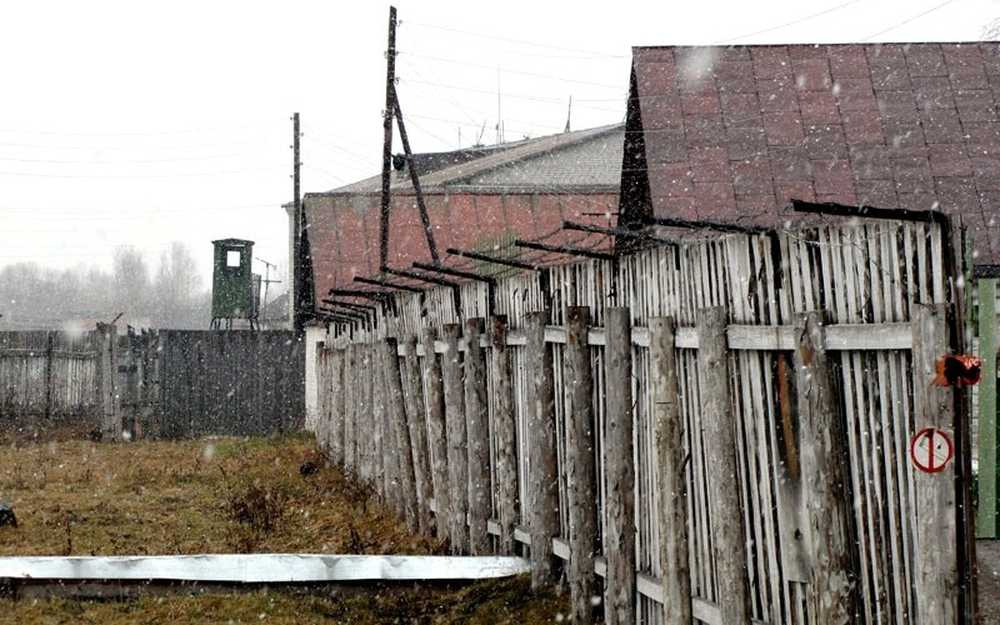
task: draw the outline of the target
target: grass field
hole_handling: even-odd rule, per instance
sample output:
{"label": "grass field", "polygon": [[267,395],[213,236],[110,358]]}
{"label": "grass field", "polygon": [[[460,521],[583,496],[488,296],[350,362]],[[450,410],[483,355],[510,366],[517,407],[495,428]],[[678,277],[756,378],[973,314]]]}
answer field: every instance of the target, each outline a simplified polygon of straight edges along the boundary
{"label": "grass field", "polygon": [[0,448],[0,499],[13,504],[20,527],[0,529],[0,555],[122,555],[271,552],[357,553],[372,554],[428,554],[439,550],[431,540],[408,535],[404,526],[369,496],[367,490],[334,469],[325,468],[305,478],[298,473],[301,462],[316,455],[310,438],[302,436],[267,439],[232,439],[99,445],[86,440],[66,440],[30,445],[8,445]]}
{"label": "grass field", "polygon": [[[238,439],[110,444],[94,443],[78,436],[58,437],[48,442],[28,443],[9,438],[0,443],[0,501],[12,503],[20,525],[0,529],[0,555],[109,555],[282,552],[389,554],[429,554],[441,552],[441,545],[430,539],[414,536],[358,482],[327,466],[304,478],[298,470],[303,461],[317,459],[311,436],[290,436],[268,439]],[[177,623],[197,625],[240,623],[422,623],[446,625],[462,623],[557,623],[564,602],[551,594],[533,595],[525,578],[483,582],[457,590],[399,587],[347,596],[304,595],[275,591],[146,597],[127,601],[82,601],[67,599],[0,601],[0,624],[74,624]]]}

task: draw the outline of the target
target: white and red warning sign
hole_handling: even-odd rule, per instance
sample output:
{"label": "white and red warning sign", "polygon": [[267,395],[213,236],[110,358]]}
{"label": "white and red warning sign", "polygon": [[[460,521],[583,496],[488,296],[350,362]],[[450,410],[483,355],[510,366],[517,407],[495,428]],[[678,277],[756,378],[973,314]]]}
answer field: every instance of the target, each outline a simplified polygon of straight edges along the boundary
{"label": "white and red warning sign", "polygon": [[944,470],[953,458],[954,454],[954,445],[950,435],[942,430],[932,427],[927,427],[918,432],[912,439],[910,445],[910,452],[911,460],[915,468],[926,473],[936,473]]}

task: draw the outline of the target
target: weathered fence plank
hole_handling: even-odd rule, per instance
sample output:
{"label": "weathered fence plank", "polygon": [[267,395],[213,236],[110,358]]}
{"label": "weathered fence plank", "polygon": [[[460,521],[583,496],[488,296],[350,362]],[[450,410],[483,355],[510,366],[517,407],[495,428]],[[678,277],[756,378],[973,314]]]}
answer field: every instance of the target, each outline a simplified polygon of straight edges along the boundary
{"label": "weathered fence plank", "polygon": [[543,311],[526,314],[526,327],[529,389],[527,405],[529,412],[527,437],[528,441],[529,466],[528,485],[531,500],[529,523],[531,538],[532,588],[538,588],[552,583],[556,578],[555,561],[552,551],[552,540],[559,535],[559,506],[555,424],[555,405],[552,354],[544,339],[544,334],[548,313]]}
{"label": "weathered fence plank", "polygon": [[727,311],[721,307],[698,310],[700,388],[701,411],[703,415],[706,464],[709,468],[708,477],[711,512],[713,520],[712,533],[722,623],[750,623],[750,609],[745,532],[737,479],[735,429],[732,417],[730,394],[730,376],[725,331]]}
{"label": "weathered fence plank", "polygon": [[609,625],[630,625],[635,622],[636,607],[635,602],[635,468],[633,463],[634,431],[632,385],[631,324],[629,308],[610,307],[605,310],[606,344],[605,348],[606,368],[606,403],[607,407],[605,449],[614,451],[606,456],[606,503],[607,533],[604,550],[607,561],[605,620]]}
{"label": "weathered fence plank", "polygon": [[433,328],[423,328],[421,335],[421,344],[424,350],[424,355],[421,362],[426,398],[429,443],[428,448],[431,464],[431,473],[434,501],[436,509],[435,520],[437,535],[439,539],[449,538],[449,512],[451,507],[449,490],[448,453],[445,418],[445,403],[441,365],[434,351],[434,345],[436,334]]}
{"label": "weathered fence plank", "polygon": [[654,318],[649,320],[650,334],[650,383],[653,396],[653,408],[658,466],[659,508],[660,564],[662,572],[664,625],[689,625],[692,621],[692,602],[688,536],[688,501],[685,468],[684,422],[679,405],[678,373],[675,352],[675,327],[672,318]]}
{"label": "weathered fence plank", "polygon": [[487,523],[491,515],[489,424],[485,355],[480,342],[484,327],[483,318],[474,318],[466,321],[464,338],[467,346],[464,358],[465,382],[465,410],[467,426],[468,454],[469,550],[471,555],[486,555],[490,549]]}
{"label": "weathered fence plank", "polygon": [[396,456],[398,460],[398,487],[402,500],[404,517],[410,530],[417,531],[419,524],[418,517],[415,475],[409,430],[407,426],[396,339],[388,338],[377,345],[385,377],[385,388],[387,399],[387,406],[394,432],[396,444]]}
{"label": "weathered fence plank", "polygon": [[800,478],[804,526],[801,540],[805,542],[809,568],[809,581],[806,601],[809,613],[819,623],[843,624],[856,622],[859,608],[856,545],[852,524],[852,498],[849,472],[849,445],[845,421],[840,409],[840,398],[831,363],[826,351],[825,329],[826,315],[820,312],[800,314],[795,325],[800,343],[792,356],[796,378]]}
{"label": "weathered fence plank", "polygon": [[[917,623],[957,623],[958,572],[956,556],[957,532],[956,499],[954,461],[935,473],[925,473],[912,467],[915,492],[915,582]],[[944,305],[915,305],[913,311],[914,346],[913,353],[913,393],[914,435],[918,437],[928,427],[944,433],[954,441],[954,406],[951,388],[935,384],[937,361],[949,352],[947,313]],[[946,450],[933,448],[929,452],[942,458]]]}
{"label": "weathered fence plank", "polygon": [[590,312],[587,307],[569,307],[566,312],[566,343],[563,360],[564,407],[569,422],[567,426],[567,481],[569,485],[569,526],[570,557],[568,572],[571,600],[570,620],[575,623],[591,623],[594,617],[594,565],[597,531],[597,511],[593,503],[597,497],[594,438],[593,386],[590,350],[588,339]]}
{"label": "weathered fence plank", "polygon": [[[443,338],[447,348],[441,358],[441,368],[443,377],[449,483],[450,522],[449,531],[452,553],[459,554],[468,551],[468,530],[467,525],[468,503],[468,471],[467,438],[461,356],[459,349],[460,326],[456,324],[448,324],[443,327]],[[443,513],[439,507],[438,514]]]}
{"label": "weathered fence plank", "polygon": [[426,413],[421,377],[420,365],[417,354],[417,337],[412,335],[403,341],[406,353],[404,360],[406,372],[407,417],[413,451],[413,461],[419,509],[419,525],[421,533],[430,534],[433,520],[430,505],[433,494],[430,460],[428,451]]}
{"label": "weathered fence plank", "polygon": [[497,491],[498,509],[496,515],[500,524],[499,554],[513,554],[515,541],[512,533],[519,517],[518,476],[516,449],[516,430],[512,383],[511,356],[507,348],[507,318],[503,316],[493,316],[490,325],[490,351],[493,385],[494,415],[494,431],[496,451],[495,487]]}

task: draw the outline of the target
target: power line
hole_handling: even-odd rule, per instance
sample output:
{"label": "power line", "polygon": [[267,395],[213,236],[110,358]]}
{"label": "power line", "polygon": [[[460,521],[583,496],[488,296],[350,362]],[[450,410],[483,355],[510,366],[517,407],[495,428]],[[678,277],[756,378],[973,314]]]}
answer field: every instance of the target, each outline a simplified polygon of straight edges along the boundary
{"label": "power line", "polygon": [[[400,79],[400,83],[411,83],[424,84],[441,88],[458,90],[473,93],[478,93],[492,95],[496,95],[493,91],[448,84],[412,79]],[[523,94],[513,94],[504,92],[503,98],[512,98],[538,102],[542,103],[564,105],[565,101],[561,99]],[[588,106],[582,106],[585,108],[619,114],[624,112],[624,110],[615,110],[602,107]],[[625,104],[624,97],[621,103]]]}
{"label": "power line", "polygon": [[[520,70],[499,66],[503,73],[555,80],[563,82],[624,91],[625,87],[622,85],[613,85],[591,81],[568,78],[556,75]],[[413,57],[446,63],[456,64],[470,67],[483,68],[492,70],[498,67],[489,65],[436,56],[417,53],[400,53]]]}
{"label": "power line", "polygon": [[[554,45],[525,40],[469,31],[453,27],[428,24],[419,22],[415,22],[407,20],[405,24],[430,29],[460,34],[472,37],[489,39],[545,49],[584,54],[597,57],[625,59],[629,56],[609,53],[598,51]],[[401,20],[400,25],[405,23]]]}
{"label": "power line", "polygon": [[766,28],[754,31],[733,37],[716,41],[714,44],[720,44],[737,41],[778,30],[820,17],[860,2],[860,0],[848,0],[848,1],[818,12],[787,22]]}
{"label": "power line", "polygon": [[0,171],[0,176],[42,178],[81,179],[123,179],[134,178],[138,179],[155,178],[176,178],[210,176],[232,175],[267,172],[274,172],[275,168],[259,168],[255,169],[214,171],[210,172],[189,172],[173,174],[147,174],[93,175],[71,174],[51,174],[27,172]]}
{"label": "power line", "polygon": [[198,161],[211,160],[225,158],[238,158],[240,154],[221,154],[207,156],[180,158],[158,159],[139,159],[117,160],[112,161],[91,159],[86,160],[80,159],[40,159],[20,158],[0,156],[0,161],[5,162],[56,164],[91,165],[118,165],[151,164]]}
{"label": "power line", "polygon": [[868,41],[874,38],[896,29],[917,20],[946,6],[953,3],[956,0],[946,0],[929,9],[900,22],[894,25],[865,37],[863,41]]}
{"label": "power line", "polygon": [[207,127],[157,131],[102,132],[85,132],[63,131],[13,129],[9,128],[0,129],[0,133],[48,136],[97,137],[140,136],[166,136],[182,134],[203,134],[207,132],[223,132],[227,130],[261,126],[273,124],[273,120],[268,121],[262,120],[261,121],[241,123],[228,126]]}

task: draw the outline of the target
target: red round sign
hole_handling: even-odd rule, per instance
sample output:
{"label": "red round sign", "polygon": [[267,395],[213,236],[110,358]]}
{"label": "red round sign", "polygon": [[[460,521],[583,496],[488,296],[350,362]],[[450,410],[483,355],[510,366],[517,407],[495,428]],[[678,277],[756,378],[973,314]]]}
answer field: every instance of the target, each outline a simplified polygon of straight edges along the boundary
{"label": "red round sign", "polygon": [[910,453],[913,464],[918,470],[927,473],[936,473],[944,470],[953,457],[954,451],[954,446],[950,436],[943,431],[932,427],[928,427],[923,429],[912,438],[910,446]]}

